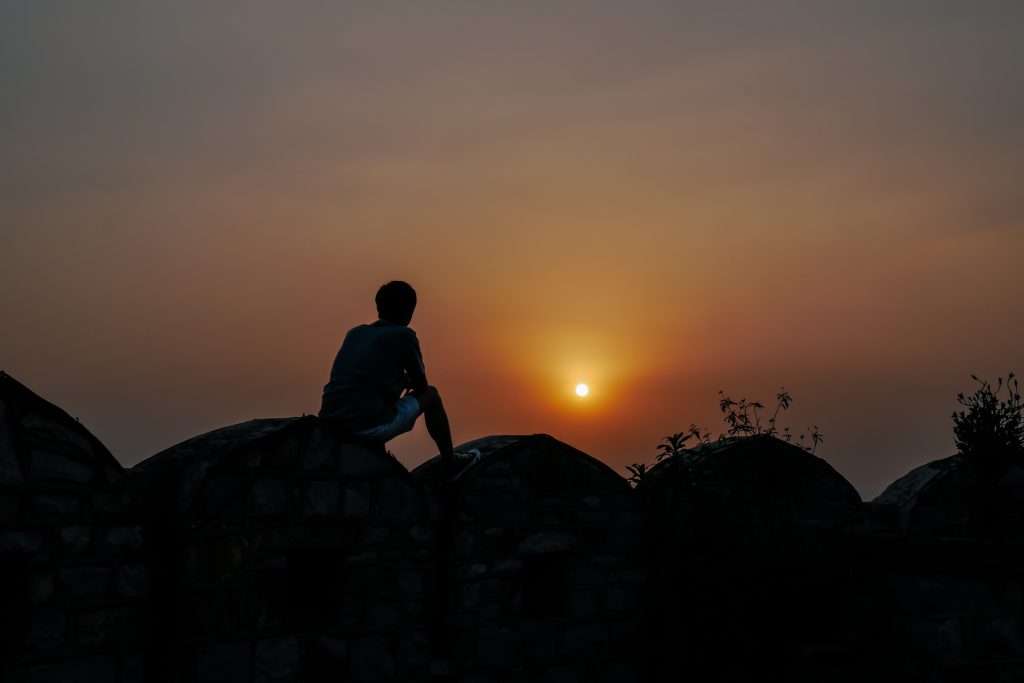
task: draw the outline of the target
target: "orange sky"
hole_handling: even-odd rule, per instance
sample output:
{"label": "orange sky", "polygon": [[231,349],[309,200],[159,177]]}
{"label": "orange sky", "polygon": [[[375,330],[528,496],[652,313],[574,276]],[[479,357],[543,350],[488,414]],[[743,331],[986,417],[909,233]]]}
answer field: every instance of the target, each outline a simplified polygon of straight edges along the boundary
{"label": "orange sky", "polygon": [[[694,422],[718,429],[717,390],[768,401],[782,384],[795,396],[788,425],[818,424],[827,438],[819,451],[868,497],[914,465],[953,452],[949,413],[972,372],[991,377],[1024,367],[1021,262],[1024,251],[1024,91],[1022,87],[1024,11],[1019,3],[851,3],[843,10],[806,2],[727,4],[699,12],[657,3],[359,3],[297,7],[180,2],[162,9],[124,4],[6,4],[0,11],[0,209],[0,367],[81,419],[127,465],[201,431],[248,418],[315,412],[336,346],[348,327],[373,318],[373,292],[386,279],[407,279],[420,291],[416,319],[430,378],[445,394],[457,442],[496,432],[548,432],[616,466],[653,457],[657,440]],[[391,445],[408,466],[431,454],[422,427]],[[581,380],[593,389],[585,401],[571,393]]]}

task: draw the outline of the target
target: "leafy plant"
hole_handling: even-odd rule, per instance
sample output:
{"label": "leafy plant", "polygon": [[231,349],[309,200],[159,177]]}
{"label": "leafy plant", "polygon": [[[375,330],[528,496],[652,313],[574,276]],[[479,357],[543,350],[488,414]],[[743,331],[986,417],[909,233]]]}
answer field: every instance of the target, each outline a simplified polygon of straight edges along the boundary
{"label": "leafy plant", "polygon": [[[778,419],[781,412],[789,408],[793,399],[783,386],[776,395],[776,403],[770,417],[766,419],[765,404],[743,398],[737,401],[719,390],[719,406],[728,429],[713,440],[710,431],[691,424],[688,430],[667,436],[657,445],[656,463],[667,457],[680,455],[690,448],[702,445],[706,446],[730,438],[742,438],[756,436],[773,436],[793,444],[793,436],[788,426],[779,431]],[[816,425],[797,437],[796,445],[813,454],[824,438]],[[643,463],[635,463],[626,467],[631,476],[627,480],[635,486],[640,483],[651,469]],[[693,444],[687,446],[692,438]]]}
{"label": "leafy plant", "polygon": [[631,485],[635,487],[643,482],[649,470],[646,464],[642,463],[636,463],[631,465],[627,465],[626,468],[630,475],[627,480]]}
{"label": "leafy plant", "polygon": [[[1017,378],[1011,371],[1005,382],[999,377],[995,387],[974,375],[971,376],[980,386],[973,394],[966,396],[962,393],[957,393],[957,401],[966,410],[954,411],[952,415],[956,445],[960,453],[977,465],[1000,464],[1010,460],[1024,458],[1024,420],[1022,416],[1022,402]],[[1001,397],[1005,390],[1005,398]]]}

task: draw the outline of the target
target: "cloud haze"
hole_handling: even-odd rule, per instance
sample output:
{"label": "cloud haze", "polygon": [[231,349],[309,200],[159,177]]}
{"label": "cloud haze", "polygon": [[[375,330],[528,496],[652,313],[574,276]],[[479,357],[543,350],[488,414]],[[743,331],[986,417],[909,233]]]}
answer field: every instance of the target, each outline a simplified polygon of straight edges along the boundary
{"label": "cloud haze", "polygon": [[[791,425],[819,424],[827,439],[819,452],[869,497],[913,465],[952,453],[950,411],[972,372],[991,377],[1022,366],[1021,256],[1024,252],[1024,91],[1022,87],[1024,10],[1018,2],[727,3],[696,11],[668,3],[322,3],[318,4],[9,3],[0,8],[0,205],[1,367],[83,420],[126,465],[203,430],[246,418],[315,412],[333,353],[347,327],[373,318],[372,295],[381,282],[398,277],[416,285],[422,302],[413,323],[421,338],[430,377],[444,391],[458,441],[489,433],[549,431],[615,466],[651,457],[660,437],[695,422],[718,428],[717,389],[765,401],[782,384],[794,394]],[[430,454],[420,426],[392,446],[410,466]],[[584,403],[571,394],[581,380],[594,392]]]}

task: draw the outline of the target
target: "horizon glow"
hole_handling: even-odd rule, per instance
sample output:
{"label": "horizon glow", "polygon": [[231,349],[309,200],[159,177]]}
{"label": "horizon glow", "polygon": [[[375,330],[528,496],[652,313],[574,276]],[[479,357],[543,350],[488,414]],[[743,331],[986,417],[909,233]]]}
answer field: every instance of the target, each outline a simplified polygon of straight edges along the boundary
{"label": "horizon glow", "polygon": [[[126,466],[204,431],[247,419],[316,413],[332,360],[347,329],[376,318],[373,295],[386,280],[405,279],[419,291],[415,322],[430,381],[440,388],[457,443],[490,434],[547,432],[623,472],[625,464],[653,461],[659,440],[692,424],[723,431],[717,391],[768,403],[783,384],[794,397],[779,426],[819,425],[826,439],[817,451],[869,498],[914,466],[952,454],[955,394],[972,389],[971,373],[993,379],[1024,367],[1024,301],[1018,284],[1024,245],[1024,89],[1024,3],[735,2],[697,8],[680,3],[519,3],[228,5],[183,1],[171,5],[7,3],[0,7],[0,72],[6,99],[0,111],[0,292],[0,368],[84,422]],[[422,425],[388,446],[410,468],[434,454]],[[567,391],[583,379],[595,389],[583,400]]]}

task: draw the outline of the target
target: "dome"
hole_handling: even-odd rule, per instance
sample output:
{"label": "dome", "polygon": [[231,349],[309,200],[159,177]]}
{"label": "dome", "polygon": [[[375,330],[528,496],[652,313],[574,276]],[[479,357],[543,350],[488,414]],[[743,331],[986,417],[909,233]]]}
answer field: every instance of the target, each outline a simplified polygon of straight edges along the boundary
{"label": "dome", "polygon": [[382,449],[352,443],[333,421],[307,417],[255,420],[219,429],[183,442],[137,465],[131,472],[147,495],[148,519],[166,562],[157,578],[169,617],[154,625],[153,641],[170,643],[162,656],[165,666],[175,670],[175,680],[247,680],[269,676],[285,679],[420,680],[429,672],[430,593],[433,571],[430,510],[418,484],[404,467]]}
{"label": "dome", "polygon": [[652,502],[654,527],[660,541],[655,548],[653,588],[660,598],[656,624],[663,677],[717,681],[831,679],[831,673],[857,661],[864,650],[852,587],[860,567],[847,531],[863,529],[863,506],[857,491],[824,460],[782,440],[764,435],[720,440],[667,458],[652,468],[637,490]]}
{"label": "dome", "polygon": [[0,611],[0,679],[7,681],[78,680],[141,680],[143,644],[137,626],[141,621],[148,588],[140,514],[123,469],[98,439],[64,411],[33,393],[4,372],[0,372]]}
{"label": "dome", "polygon": [[456,680],[567,680],[612,681],[635,680],[643,664],[643,627],[646,616],[646,515],[626,481],[603,463],[550,436],[539,434],[527,436],[491,436],[461,445],[455,451],[464,454],[458,472],[449,480],[438,457],[414,470],[414,475],[435,483],[441,512],[438,546],[447,579],[446,657]]}
{"label": "dome", "polygon": [[968,537],[1019,540],[1024,539],[1024,464],[1012,463],[990,476],[981,476],[962,455],[955,455],[919,466],[889,485],[873,502],[877,506],[888,507],[896,511],[898,531],[915,535],[942,537]]}
{"label": "dome", "polygon": [[794,445],[770,436],[725,439],[691,449],[675,457],[670,457],[653,467],[640,490],[653,500],[660,513],[672,516],[674,521],[683,525],[676,530],[689,535],[710,523],[718,533],[723,524],[749,540],[773,538],[796,529],[857,527],[863,524],[863,506],[860,496],[851,484],[824,460]]}

